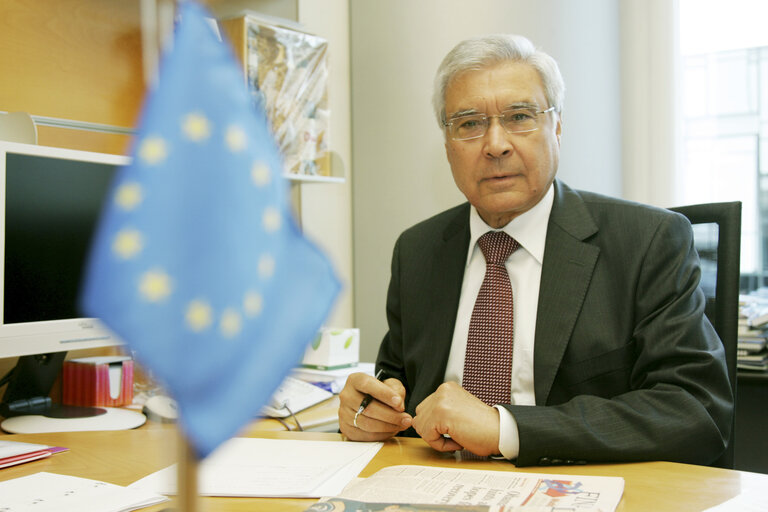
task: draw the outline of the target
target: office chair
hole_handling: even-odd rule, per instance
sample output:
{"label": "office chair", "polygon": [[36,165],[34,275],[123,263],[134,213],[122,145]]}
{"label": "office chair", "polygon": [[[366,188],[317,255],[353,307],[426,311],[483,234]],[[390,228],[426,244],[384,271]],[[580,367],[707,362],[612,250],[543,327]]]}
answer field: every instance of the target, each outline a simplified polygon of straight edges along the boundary
{"label": "office chair", "polygon": [[[741,211],[741,202],[728,202],[701,204],[670,208],[670,210],[680,213],[688,218],[694,229],[694,244],[700,257],[702,270],[701,285],[707,299],[705,312],[720,338],[725,349],[727,368],[735,402],[736,397],[737,369],[738,312],[740,277]],[[734,468],[734,424],[732,428],[726,451],[711,465],[730,469]]]}

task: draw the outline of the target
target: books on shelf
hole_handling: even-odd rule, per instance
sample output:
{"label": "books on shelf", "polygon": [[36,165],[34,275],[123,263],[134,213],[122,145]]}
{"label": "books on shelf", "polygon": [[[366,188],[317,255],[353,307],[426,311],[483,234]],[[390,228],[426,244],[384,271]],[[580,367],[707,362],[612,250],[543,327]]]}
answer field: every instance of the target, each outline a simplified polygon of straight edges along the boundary
{"label": "books on shelf", "polygon": [[737,360],[737,369],[741,370],[754,371],[764,371],[768,370],[768,360],[764,360],[761,362],[753,362]]}
{"label": "books on shelf", "polygon": [[748,370],[755,370],[762,371],[768,369],[768,350],[764,346],[759,350],[745,349],[740,346],[737,351],[737,369]]}
{"label": "books on shelf", "polygon": [[757,371],[763,371],[768,370],[768,298],[754,295],[740,295],[737,341],[737,366],[738,370]]}
{"label": "books on shelf", "polygon": [[742,321],[748,326],[753,328],[768,327],[768,298],[752,295],[740,295],[739,300],[739,315],[740,325]]}
{"label": "books on shelf", "polygon": [[738,328],[737,334],[739,339],[760,340],[765,341],[768,337],[768,326],[755,328],[748,325],[742,324],[740,321]]}
{"label": "books on shelf", "polygon": [[765,350],[767,344],[765,339],[759,340],[753,340],[749,339],[739,338],[737,341],[737,349],[739,353],[750,354],[756,353]]}
{"label": "books on shelf", "polygon": [[743,370],[758,370],[760,371],[768,369],[768,349],[765,339],[749,339],[739,338],[737,344],[737,368]]}

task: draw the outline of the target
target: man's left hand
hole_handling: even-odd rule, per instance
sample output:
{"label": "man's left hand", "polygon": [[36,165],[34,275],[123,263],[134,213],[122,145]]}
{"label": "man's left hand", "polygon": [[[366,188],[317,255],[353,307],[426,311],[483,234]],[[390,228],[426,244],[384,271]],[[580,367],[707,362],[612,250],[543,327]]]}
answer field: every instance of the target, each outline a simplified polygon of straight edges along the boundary
{"label": "man's left hand", "polygon": [[477,455],[483,456],[499,454],[499,412],[494,408],[487,405],[454,382],[448,382],[440,385],[434,393],[430,395],[417,406],[412,425],[416,431],[430,446],[440,451],[452,451],[466,449]]}

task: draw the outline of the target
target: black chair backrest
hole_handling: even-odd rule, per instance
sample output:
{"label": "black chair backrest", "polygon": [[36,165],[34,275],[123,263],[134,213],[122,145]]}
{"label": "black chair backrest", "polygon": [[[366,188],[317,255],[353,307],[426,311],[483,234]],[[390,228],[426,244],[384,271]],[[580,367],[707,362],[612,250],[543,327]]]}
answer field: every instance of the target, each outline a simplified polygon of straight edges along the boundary
{"label": "black chair backrest", "polygon": [[[707,298],[706,314],[719,336],[725,349],[727,367],[735,401],[736,391],[737,371],[738,313],[740,272],[741,220],[741,202],[729,202],[701,204],[669,208],[686,216],[694,227],[694,242],[702,263],[702,287]],[[733,469],[734,447],[734,430],[732,425],[731,434],[726,451],[713,465]],[[717,225],[716,236],[710,231],[702,232],[697,230],[698,225]]]}

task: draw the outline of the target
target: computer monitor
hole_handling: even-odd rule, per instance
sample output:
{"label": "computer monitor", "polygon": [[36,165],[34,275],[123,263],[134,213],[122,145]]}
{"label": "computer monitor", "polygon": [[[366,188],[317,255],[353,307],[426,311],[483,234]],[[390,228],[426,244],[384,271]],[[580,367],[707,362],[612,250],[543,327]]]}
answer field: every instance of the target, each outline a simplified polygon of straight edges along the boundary
{"label": "computer monitor", "polygon": [[16,414],[8,409],[8,404],[29,402],[31,414],[37,412],[40,399],[47,396],[58,374],[67,351],[118,345],[121,341],[97,320],[82,317],[78,309],[79,288],[92,234],[116,169],[129,161],[128,157],[0,141],[0,358],[20,357],[4,391],[0,386],[2,411],[5,416]]}

